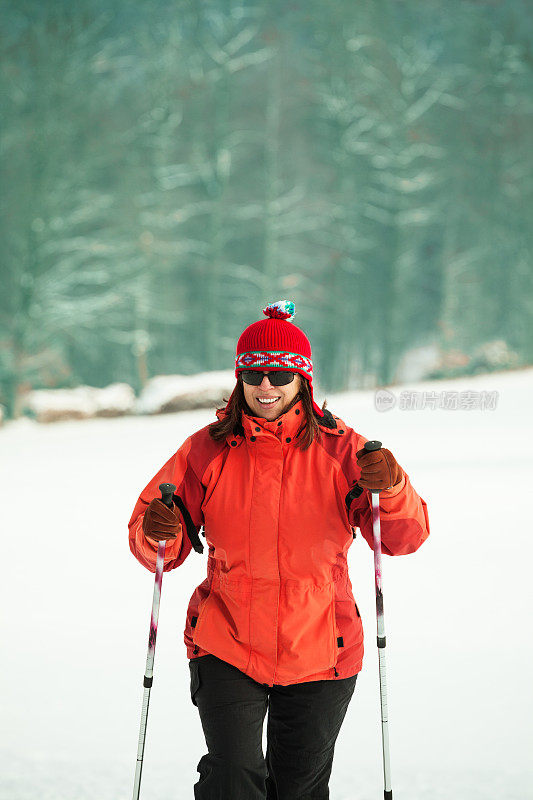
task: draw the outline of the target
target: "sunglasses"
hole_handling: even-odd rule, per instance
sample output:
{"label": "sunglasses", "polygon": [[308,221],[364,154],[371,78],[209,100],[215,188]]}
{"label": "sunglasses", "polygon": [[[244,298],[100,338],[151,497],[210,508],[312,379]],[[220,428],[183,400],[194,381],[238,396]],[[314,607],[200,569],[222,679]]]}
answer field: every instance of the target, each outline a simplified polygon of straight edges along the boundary
{"label": "sunglasses", "polygon": [[243,381],[248,385],[259,386],[262,382],[266,374],[272,386],[280,386],[290,384],[294,379],[296,373],[284,370],[265,373],[261,371],[251,370],[243,370],[241,373]]}

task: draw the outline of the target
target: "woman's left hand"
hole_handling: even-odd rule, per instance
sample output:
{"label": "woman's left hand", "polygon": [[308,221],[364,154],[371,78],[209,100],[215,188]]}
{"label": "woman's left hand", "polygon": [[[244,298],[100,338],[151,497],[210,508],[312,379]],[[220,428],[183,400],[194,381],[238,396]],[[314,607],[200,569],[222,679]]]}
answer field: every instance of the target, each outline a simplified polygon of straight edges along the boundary
{"label": "woman's left hand", "polygon": [[379,450],[371,451],[367,451],[363,448],[356,453],[357,462],[361,470],[361,475],[357,482],[362,487],[374,492],[382,491],[391,488],[400,482],[403,476],[402,468],[398,464],[390,451],[383,448]]}

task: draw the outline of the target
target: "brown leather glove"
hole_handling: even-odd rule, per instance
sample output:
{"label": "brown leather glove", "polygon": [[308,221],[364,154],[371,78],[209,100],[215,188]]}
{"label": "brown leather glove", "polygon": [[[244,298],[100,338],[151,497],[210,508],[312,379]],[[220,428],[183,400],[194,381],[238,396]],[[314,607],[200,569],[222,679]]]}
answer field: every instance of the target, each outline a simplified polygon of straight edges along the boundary
{"label": "brown leather glove", "polygon": [[172,508],[168,508],[158,497],[151,501],[146,510],[143,519],[142,526],[144,534],[146,537],[155,541],[166,541],[175,539],[178,535],[181,529],[177,508],[173,502]]}
{"label": "brown leather glove", "polygon": [[388,489],[399,483],[403,476],[403,472],[391,452],[387,449],[382,449],[369,452],[364,449],[359,450],[356,454],[357,462],[361,469],[361,475],[357,482],[362,487],[374,491],[380,491]]}

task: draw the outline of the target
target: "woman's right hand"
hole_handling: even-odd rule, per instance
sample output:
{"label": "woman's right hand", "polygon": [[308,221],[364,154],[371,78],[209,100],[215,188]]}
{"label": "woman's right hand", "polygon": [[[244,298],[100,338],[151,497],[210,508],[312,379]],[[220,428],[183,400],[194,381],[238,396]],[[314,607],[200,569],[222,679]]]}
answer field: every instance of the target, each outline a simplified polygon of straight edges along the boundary
{"label": "woman's right hand", "polygon": [[171,509],[168,507],[159,498],[155,498],[149,504],[144,514],[142,526],[145,537],[158,542],[176,539],[181,529],[177,508],[173,502]]}

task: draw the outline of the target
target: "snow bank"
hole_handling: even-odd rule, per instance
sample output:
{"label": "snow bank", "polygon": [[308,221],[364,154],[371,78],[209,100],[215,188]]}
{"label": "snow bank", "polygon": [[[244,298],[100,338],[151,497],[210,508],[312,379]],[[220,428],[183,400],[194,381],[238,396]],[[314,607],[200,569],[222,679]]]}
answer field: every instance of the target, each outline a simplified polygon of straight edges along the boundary
{"label": "snow bank", "polygon": [[520,358],[502,338],[488,341],[478,346],[470,353],[463,352],[457,349],[445,349],[435,342],[413,348],[405,352],[400,361],[394,375],[394,383],[401,384],[408,382],[468,376],[516,368],[520,366]]}
{"label": "snow bank", "polygon": [[24,399],[23,406],[24,411],[32,415],[39,422],[53,422],[62,420],[83,419],[91,418],[96,416],[109,417],[121,416],[132,412],[135,399],[133,389],[126,383],[116,383],[103,388],[98,388],[87,386],[80,386],[73,389],[49,390],[37,390],[29,392]]}
{"label": "snow bank", "polygon": [[[42,423],[71,420],[80,420],[98,417],[112,417],[130,414],[155,414],[205,408],[214,408],[230,396],[235,384],[234,371],[229,370],[200,373],[195,375],[173,375],[157,376],[149,381],[137,399],[132,388],[127,383],[116,383],[103,388],[80,386],[72,389],[36,390],[27,393],[22,404],[22,411]],[[2,417],[0,408],[0,426]]]}
{"label": "snow bank", "polygon": [[133,388],[125,383],[115,383],[101,389],[93,389],[93,395],[96,406],[96,416],[103,417],[114,417],[128,414],[134,412],[135,396]]}
{"label": "snow bank", "polygon": [[175,375],[157,376],[150,380],[141,393],[135,405],[135,412],[141,414],[155,414],[203,408],[210,408],[222,404],[225,398],[229,398],[235,384],[235,375],[233,370],[200,373],[195,375]]}

